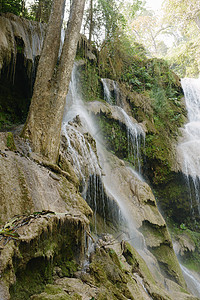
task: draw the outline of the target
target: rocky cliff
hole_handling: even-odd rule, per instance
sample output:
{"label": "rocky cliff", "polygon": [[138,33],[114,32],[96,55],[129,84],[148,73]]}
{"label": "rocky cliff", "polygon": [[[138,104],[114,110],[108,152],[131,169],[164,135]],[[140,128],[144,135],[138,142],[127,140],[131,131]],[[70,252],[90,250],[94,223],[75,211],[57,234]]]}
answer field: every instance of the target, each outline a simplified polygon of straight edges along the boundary
{"label": "rocky cliff", "polygon": [[[3,37],[1,56],[1,89],[13,100],[5,107],[5,98],[1,99],[3,128],[15,125],[11,132],[0,132],[0,213],[1,219],[0,240],[0,299],[113,299],[199,299],[187,291],[186,284],[179,264],[173,249],[172,241],[164,219],[160,213],[154,196],[150,187],[135,169],[139,170],[139,164],[144,170],[146,162],[146,177],[163,184],[166,174],[158,171],[167,163],[174,159],[169,153],[171,146],[165,149],[166,139],[160,141],[162,133],[157,135],[160,121],[154,118],[154,110],[158,108],[147,95],[141,95],[112,80],[108,80],[109,92],[112,96],[111,101],[105,101],[102,80],[95,75],[93,79],[97,80],[97,85],[90,81],[91,74],[95,74],[95,59],[92,55],[92,63],[83,61],[77,63],[74,76],[76,88],[69,91],[63,124],[58,165],[51,164],[32,152],[28,142],[20,137],[22,126],[16,126],[17,120],[8,116],[8,108],[12,108],[15,93],[21,99],[22,95],[18,93],[18,81],[12,87],[11,82],[6,86],[14,90],[12,96],[4,91],[4,72],[13,66],[12,56],[17,53],[16,59],[27,78],[31,96],[30,75],[24,62],[29,61],[33,65],[43,40],[44,29],[40,25],[10,15],[1,17]],[[177,117],[184,109],[180,99],[173,99],[170,108]],[[174,127],[178,127],[184,121],[180,119],[180,123],[166,122],[167,138]],[[31,51],[33,45],[30,41],[36,40],[38,36],[38,47]],[[174,74],[174,86],[180,94],[179,84]],[[138,143],[139,138],[143,139],[147,135],[147,145]],[[162,150],[156,145],[157,137],[162,144]],[[82,92],[77,89],[78,83],[83,87]],[[169,154],[167,158],[162,155],[164,150]],[[94,101],[83,103],[82,96],[87,100]],[[35,39],[30,34],[34,28]],[[10,35],[12,43],[8,43]],[[181,236],[177,243],[181,244]],[[22,46],[20,50],[18,40]],[[27,110],[29,105],[25,102]]]}

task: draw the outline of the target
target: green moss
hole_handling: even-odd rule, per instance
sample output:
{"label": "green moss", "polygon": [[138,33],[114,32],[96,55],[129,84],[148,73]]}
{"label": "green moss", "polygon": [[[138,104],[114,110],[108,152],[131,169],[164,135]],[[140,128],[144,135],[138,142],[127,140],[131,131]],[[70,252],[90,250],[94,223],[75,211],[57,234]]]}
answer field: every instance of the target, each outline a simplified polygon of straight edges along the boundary
{"label": "green moss", "polygon": [[50,300],[48,299],[55,300],[81,300],[82,298],[75,297],[71,295],[69,295],[65,292],[59,287],[54,285],[50,285],[48,284],[45,289],[43,293],[36,295],[32,296],[32,298],[30,299],[37,300]]}
{"label": "green moss", "polygon": [[157,259],[161,269],[161,272],[163,272],[165,276],[174,281],[186,289],[186,285],[177,259],[175,254],[172,248],[167,245],[163,244],[162,243],[159,247],[155,247],[150,249],[150,250]]}
{"label": "green moss", "polygon": [[38,238],[32,239],[30,243],[20,241],[16,255],[13,259],[14,270],[16,275],[16,281],[14,285],[12,285],[10,289],[12,297],[11,299],[21,300],[29,299],[30,295],[42,292],[47,284],[53,282],[53,270],[55,266],[58,266],[62,271],[63,276],[67,276],[72,277],[74,272],[77,271],[78,264],[83,256],[83,248],[85,228],[85,224],[83,221],[75,219],[66,219],[62,220],[54,218],[53,222],[51,227],[43,228]]}
{"label": "green moss", "polygon": [[180,173],[170,172],[166,180],[162,183],[158,184],[153,187],[156,198],[160,206],[166,217],[170,218],[176,223],[185,223],[189,226],[191,226],[193,222],[193,218],[191,214],[191,203],[188,198],[189,198],[188,187],[186,183],[185,179]]}
{"label": "green moss", "polygon": [[155,281],[145,262],[140,256],[134,248],[127,242],[125,242],[123,249],[123,254],[129,264],[132,265],[133,269],[133,272],[138,272],[145,280],[145,281],[150,283],[155,284]]}
{"label": "green moss", "polygon": [[52,282],[52,267],[50,263],[51,262],[46,261],[42,258],[37,258],[39,259],[34,259],[30,261],[27,265],[25,269],[19,270],[16,274],[17,280],[15,284],[11,286],[10,291],[11,299],[16,300],[24,300],[29,299],[32,294],[42,292],[44,289],[46,284]]}
{"label": "green moss", "polygon": [[[161,226],[154,224],[151,223],[147,221],[143,221],[142,225],[140,228],[140,230],[143,234],[146,239],[147,245],[152,244],[150,245],[158,244],[162,244],[162,243],[169,246],[171,249],[172,245],[172,242],[171,244],[170,238],[166,225],[162,226]],[[171,250],[170,248],[169,250]]]}
{"label": "green moss", "polygon": [[107,149],[113,152],[120,158],[128,159],[128,152],[127,143],[128,145],[126,127],[115,120],[111,118],[110,119],[108,115],[105,115],[101,113],[96,119],[101,129],[101,132],[104,137],[105,147],[106,145]]}
{"label": "green moss", "polygon": [[6,145],[9,149],[9,150],[13,151],[16,150],[15,142],[14,141],[13,134],[10,132],[8,132],[7,135],[7,140]]}
{"label": "green moss", "polygon": [[200,268],[200,232],[197,228],[195,232],[195,229],[192,230],[188,229],[185,224],[177,225],[179,224],[172,223],[168,218],[168,226],[173,240],[179,240],[183,235],[183,237],[187,237],[195,247],[194,251],[190,251],[185,249],[184,255],[179,257],[180,262],[184,265],[189,269],[199,272]]}
{"label": "green moss", "polygon": [[82,68],[82,70],[80,78],[82,90],[82,95],[84,100],[87,101],[93,101],[103,99],[103,94],[101,82],[101,79],[98,72],[98,68],[97,65],[94,64],[89,62],[90,61],[86,61],[85,65]]}
{"label": "green moss", "polygon": [[76,272],[78,268],[78,264],[73,260],[69,261],[60,261],[58,264],[62,271],[63,276],[66,277],[72,277],[75,272]]}
{"label": "green moss", "polygon": [[47,284],[45,287],[45,288],[44,292],[50,295],[55,295],[63,292],[62,288],[58,286],[51,284]]}

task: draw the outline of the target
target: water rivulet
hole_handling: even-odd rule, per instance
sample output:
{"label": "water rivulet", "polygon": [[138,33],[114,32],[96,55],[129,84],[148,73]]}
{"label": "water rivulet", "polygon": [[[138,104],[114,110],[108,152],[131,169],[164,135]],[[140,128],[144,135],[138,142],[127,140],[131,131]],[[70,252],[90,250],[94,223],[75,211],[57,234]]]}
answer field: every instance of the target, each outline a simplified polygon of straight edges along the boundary
{"label": "water rivulet", "polygon": [[[115,104],[121,103],[120,102],[119,89],[117,83],[114,81],[106,79],[102,79],[104,93],[104,97],[105,101],[114,106],[113,108],[115,109],[118,115],[119,121],[125,124],[127,133],[128,151],[128,155],[129,159],[132,155],[135,169],[140,173],[141,173],[141,163],[140,158],[141,154],[140,151],[141,143],[144,147],[145,143],[145,133],[141,125],[136,122],[133,122],[130,117],[123,108]],[[112,85],[113,92],[112,94],[108,85]]]}
{"label": "water rivulet", "polygon": [[[123,161],[118,158],[105,147],[103,138],[95,120],[95,113],[92,112],[92,103],[85,105],[81,97],[79,81],[79,74],[78,70],[83,62],[78,62],[74,66],[70,88],[67,98],[65,113],[63,120],[62,133],[63,137],[66,141],[66,153],[68,159],[74,167],[75,172],[80,181],[80,190],[83,196],[93,210],[93,222],[91,228],[95,238],[103,233],[110,232],[121,240],[128,240],[145,260],[153,276],[162,289],[172,290],[176,284],[180,285],[185,288],[185,285],[182,273],[173,249],[171,240],[164,220],[158,210],[154,197],[150,188],[132,168]],[[95,105],[102,107],[106,107],[112,111],[116,118],[126,126],[127,130],[128,144],[131,144],[133,154],[139,161],[140,144],[139,139],[144,140],[145,135],[142,127],[136,122],[132,122],[132,119],[121,106],[112,105],[117,103],[104,103],[103,106],[100,102]],[[136,171],[140,171],[139,164],[135,164]],[[109,97],[109,91],[105,97]]]}

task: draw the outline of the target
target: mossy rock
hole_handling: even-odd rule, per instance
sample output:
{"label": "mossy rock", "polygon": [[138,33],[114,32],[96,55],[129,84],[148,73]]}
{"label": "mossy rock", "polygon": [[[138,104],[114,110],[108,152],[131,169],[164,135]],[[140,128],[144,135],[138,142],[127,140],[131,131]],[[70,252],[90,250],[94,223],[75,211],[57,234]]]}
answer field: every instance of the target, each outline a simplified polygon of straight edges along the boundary
{"label": "mossy rock", "polygon": [[[198,226],[199,214],[198,210],[196,206],[196,200],[193,194],[189,188],[185,176],[181,173],[171,172],[170,174],[164,182],[159,184],[153,185],[153,190],[160,207],[164,213],[164,215],[167,220],[171,219],[172,222],[179,225],[183,223],[189,228],[195,231],[198,230]],[[193,209],[191,211],[191,200]],[[193,222],[195,218],[198,222]],[[191,194],[193,196],[190,198]]]}
{"label": "mossy rock", "polygon": [[189,269],[193,270],[199,273],[200,275],[200,232],[198,231],[188,229],[184,223],[183,222],[180,226],[171,222],[169,224],[169,229],[172,236],[172,239],[179,244],[180,244],[180,248],[177,250],[177,254],[181,263]]}
{"label": "mossy rock", "polygon": [[152,253],[157,259],[160,266],[161,270],[165,276],[174,281],[181,286],[186,289],[186,284],[181,271],[180,266],[177,259],[175,254],[172,247],[171,249],[168,245],[162,244],[161,243],[160,247],[151,248],[150,250]]}
{"label": "mossy rock", "polygon": [[34,300],[82,300],[82,297],[76,293],[73,293],[73,295],[71,295],[65,292],[60,286],[51,284],[47,284],[45,288],[43,293],[36,295],[34,295],[29,299]]}
{"label": "mossy rock", "polygon": [[[92,256],[92,261],[90,265],[90,274],[94,279],[96,283],[96,284],[99,288],[103,286],[104,287],[109,291],[110,291],[110,299],[118,299],[119,295],[121,294],[121,299],[127,299],[123,296],[127,293],[127,294],[131,294],[130,293],[126,285],[127,284],[127,280],[126,276],[121,267],[119,259],[114,250],[109,249],[105,249],[107,250],[100,248],[102,249],[97,249],[93,257]],[[100,297],[99,299],[105,299]],[[114,296],[118,295],[118,297]]]}
{"label": "mossy rock", "polygon": [[14,141],[13,134],[10,132],[8,132],[7,135],[7,139],[6,146],[7,146],[9,150],[13,151],[16,150],[15,142]]}
{"label": "mossy rock", "polygon": [[133,272],[138,272],[143,277],[145,281],[153,284],[157,284],[156,283],[144,260],[142,258],[132,246],[127,242],[126,241],[123,245],[123,254],[127,261],[133,268]]}

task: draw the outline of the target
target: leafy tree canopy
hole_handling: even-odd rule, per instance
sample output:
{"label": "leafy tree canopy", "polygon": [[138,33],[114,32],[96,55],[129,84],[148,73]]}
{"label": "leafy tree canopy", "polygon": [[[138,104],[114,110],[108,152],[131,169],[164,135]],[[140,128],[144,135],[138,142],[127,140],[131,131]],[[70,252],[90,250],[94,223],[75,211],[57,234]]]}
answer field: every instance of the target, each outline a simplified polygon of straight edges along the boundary
{"label": "leafy tree canopy", "polygon": [[0,12],[5,13],[9,12],[14,14],[19,15],[22,13],[23,9],[24,2],[21,0],[1,0],[0,3]]}

